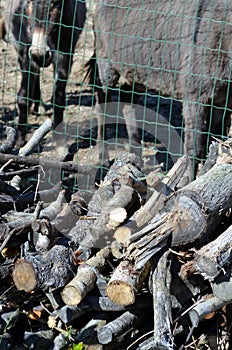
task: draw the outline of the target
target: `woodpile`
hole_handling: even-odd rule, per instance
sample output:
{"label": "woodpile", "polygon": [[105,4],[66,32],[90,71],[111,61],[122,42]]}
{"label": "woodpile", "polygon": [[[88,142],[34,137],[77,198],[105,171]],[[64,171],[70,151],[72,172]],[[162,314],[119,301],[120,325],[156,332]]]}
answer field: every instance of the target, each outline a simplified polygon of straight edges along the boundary
{"label": "woodpile", "polygon": [[[0,233],[0,275],[1,281],[0,322],[1,334],[0,349],[101,349],[201,349],[205,348],[220,349],[231,348],[230,330],[231,326],[232,278],[231,266],[232,248],[231,237],[232,175],[232,143],[230,139],[224,142],[214,141],[211,146],[208,158],[196,180],[187,183],[185,175],[189,165],[189,158],[181,157],[167,174],[160,179],[156,170],[146,175],[142,170],[142,165],[136,155],[125,152],[119,154],[87,204],[85,194],[73,189],[74,179],[80,168],[73,161],[38,160],[32,153],[34,148],[40,146],[44,137],[51,129],[51,123],[47,121],[37,131],[25,147],[15,152],[15,133],[13,128],[7,128],[7,140],[0,148],[0,208],[1,212]],[[36,183],[26,192],[21,183],[31,178],[38,179],[39,171],[45,166],[50,169],[61,168],[64,174],[61,182],[46,190],[39,191]]]}

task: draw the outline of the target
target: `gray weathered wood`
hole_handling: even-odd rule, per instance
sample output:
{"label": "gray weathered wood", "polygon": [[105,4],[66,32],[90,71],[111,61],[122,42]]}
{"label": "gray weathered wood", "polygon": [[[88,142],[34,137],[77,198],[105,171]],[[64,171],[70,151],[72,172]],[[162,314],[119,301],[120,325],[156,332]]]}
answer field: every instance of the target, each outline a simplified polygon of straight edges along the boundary
{"label": "gray weathered wood", "polygon": [[232,257],[232,225],[217,238],[201,248],[195,252],[194,257],[194,264],[196,269],[200,271],[204,278],[210,281],[214,280],[220,273],[224,273],[223,268],[226,266],[230,265]]}
{"label": "gray weathered wood", "polygon": [[154,321],[154,345],[159,349],[174,349],[174,339],[172,329],[172,322],[171,299],[170,288],[171,282],[170,261],[168,261],[169,253],[167,250],[160,258],[152,276],[153,284],[153,299]]}

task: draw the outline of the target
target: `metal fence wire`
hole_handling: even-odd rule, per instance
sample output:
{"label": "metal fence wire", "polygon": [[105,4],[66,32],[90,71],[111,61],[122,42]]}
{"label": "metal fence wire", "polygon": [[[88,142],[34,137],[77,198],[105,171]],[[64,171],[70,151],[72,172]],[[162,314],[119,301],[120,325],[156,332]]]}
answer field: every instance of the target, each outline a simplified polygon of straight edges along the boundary
{"label": "metal fence wire", "polygon": [[[73,18],[68,21],[67,0],[61,1],[58,9],[62,14],[55,23],[55,34],[51,34],[55,14],[49,15],[59,1],[47,0],[47,15],[39,25],[44,28],[55,66],[42,64],[39,70],[35,66],[32,55],[31,42],[36,46],[34,38],[39,22],[37,18],[41,0],[30,1],[22,0],[1,0],[1,37],[0,47],[1,93],[0,97],[1,119],[1,136],[4,141],[6,127],[11,124],[17,127],[21,123],[26,129],[27,141],[33,132],[48,117],[53,118],[59,107],[64,108],[64,120],[54,131],[61,135],[70,153],[72,153],[76,162],[87,166],[96,174],[98,164],[114,158],[119,151],[126,150],[137,153],[142,157],[145,167],[149,170],[155,166],[167,171],[178,158],[186,152],[192,160],[200,161],[205,160],[212,136],[222,139],[230,135],[231,103],[231,89],[230,85],[232,46],[231,40],[232,28],[232,5],[230,1],[211,0],[116,0],[86,1],[87,13],[84,27],[80,29]],[[17,97],[22,81],[22,72],[27,73],[26,93],[22,97],[26,107],[26,120],[19,119],[19,108]],[[46,157],[57,157],[57,148],[51,146],[51,137],[47,136],[43,149],[38,147],[37,156]],[[94,182],[91,177],[91,171],[86,171],[78,181],[78,185],[81,190],[89,191]],[[65,104],[59,106],[60,100],[56,98],[57,81],[59,81],[58,87],[67,81]],[[63,75],[61,55],[71,57],[67,71]],[[82,30],[73,52],[67,49],[75,40],[75,30]],[[28,59],[22,63],[18,58],[17,50],[20,46]],[[73,16],[78,16],[78,4],[84,0],[75,0]],[[39,78],[41,96],[33,85]],[[17,21],[20,25],[15,33],[12,29]],[[53,35],[57,35],[57,42],[51,43]],[[50,177],[49,182],[56,182]],[[37,51],[45,48],[37,47]]]}

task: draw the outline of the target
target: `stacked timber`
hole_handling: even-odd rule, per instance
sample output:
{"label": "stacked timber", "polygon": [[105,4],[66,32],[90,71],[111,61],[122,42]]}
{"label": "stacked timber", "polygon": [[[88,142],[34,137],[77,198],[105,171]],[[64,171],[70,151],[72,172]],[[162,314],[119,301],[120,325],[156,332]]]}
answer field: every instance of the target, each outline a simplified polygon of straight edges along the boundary
{"label": "stacked timber", "polygon": [[[111,166],[90,199],[73,187],[80,166],[71,161],[39,160],[30,154],[52,128],[48,120],[35,134],[27,145],[15,155],[15,131],[11,128],[7,129],[7,142],[0,147],[0,208],[1,212],[0,231],[0,276],[1,280],[0,327],[3,331],[0,349],[23,347],[45,349],[190,349],[194,340],[194,347],[199,350],[202,346],[214,348],[218,342],[230,348],[231,342],[229,331],[231,326],[232,276],[231,267],[232,249],[231,236],[232,174],[231,139],[224,142],[213,142],[210,149],[209,156],[197,179],[182,186],[186,171],[189,167],[188,157],[181,157],[162,179],[156,170],[146,174],[136,155],[125,152],[121,153]],[[62,182],[48,189],[39,192],[37,184],[28,191],[21,184],[33,176],[39,181],[42,169],[62,169],[64,174]]]}

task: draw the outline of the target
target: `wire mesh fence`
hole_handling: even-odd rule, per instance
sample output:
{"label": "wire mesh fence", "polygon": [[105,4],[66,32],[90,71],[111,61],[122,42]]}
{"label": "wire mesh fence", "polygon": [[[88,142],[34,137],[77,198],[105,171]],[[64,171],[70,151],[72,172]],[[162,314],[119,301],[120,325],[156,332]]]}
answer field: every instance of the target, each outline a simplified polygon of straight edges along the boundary
{"label": "wire mesh fence", "polygon": [[[57,112],[56,85],[58,79],[60,85],[67,80],[65,104],[64,120],[56,131],[75,155],[75,162],[91,166],[95,175],[98,164],[106,162],[108,158],[115,158],[116,153],[126,149],[140,154],[147,170],[159,165],[165,172],[185,151],[194,160],[204,160],[213,134],[219,138],[229,135],[231,100],[230,80],[231,72],[231,56],[232,48],[229,40],[232,29],[232,9],[229,1],[200,1],[180,0],[176,1],[120,0],[86,1],[87,15],[83,29],[78,27],[73,18],[68,22],[65,7],[66,2],[45,1],[48,7],[45,18],[40,22],[37,17],[41,0],[33,1],[0,1],[2,18],[9,18],[5,23],[6,34],[2,28],[5,40],[1,40],[1,136],[3,140],[6,126],[23,124],[26,128],[27,140],[33,131],[49,116],[53,119]],[[39,25],[44,28],[53,59],[54,71],[52,65],[38,64],[41,69],[36,69],[31,54],[32,48],[38,44],[33,39]],[[17,103],[17,95],[21,86],[22,71],[27,72],[26,93],[23,97],[26,107],[26,119],[22,121],[19,116],[20,109]],[[57,147],[52,147],[48,138],[44,149],[39,148],[36,154],[42,157],[57,157]],[[58,75],[61,63],[58,57],[62,55],[72,57],[73,63],[69,60],[68,75]],[[52,43],[50,37],[55,14],[49,15],[54,8],[64,14],[56,20],[57,42]],[[87,191],[91,190],[94,182],[87,170],[83,176],[83,182],[77,182],[81,189]],[[83,30],[73,52],[69,50],[74,40],[74,32],[79,29]],[[17,49],[21,45],[27,60],[23,64],[18,59]],[[32,95],[33,83],[38,78],[41,82],[41,95],[36,93],[37,85]],[[85,80],[86,66],[91,61],[92,80]],[[77,4],[83,1],[74,1],[74,17],[78,9]],[[20,29],[15,35],[13,27],[17,21]],[[72,28],[66,34],[62,35],[62,29]],[[99,135],[103,142],[99,142]]]}

